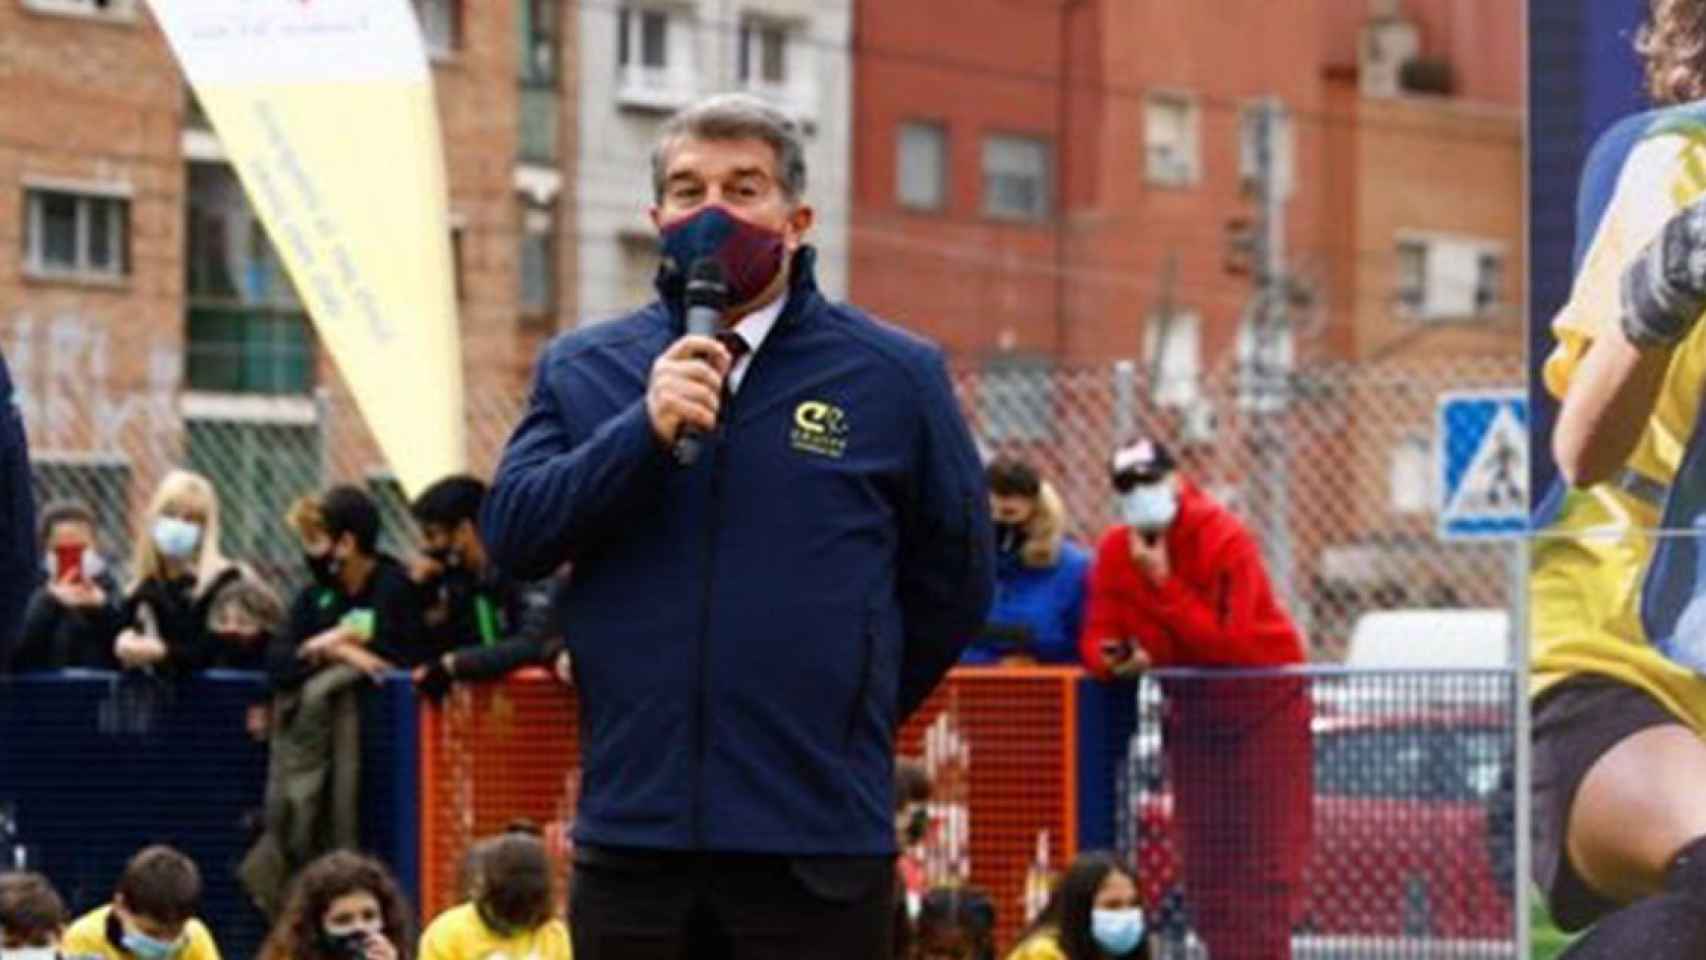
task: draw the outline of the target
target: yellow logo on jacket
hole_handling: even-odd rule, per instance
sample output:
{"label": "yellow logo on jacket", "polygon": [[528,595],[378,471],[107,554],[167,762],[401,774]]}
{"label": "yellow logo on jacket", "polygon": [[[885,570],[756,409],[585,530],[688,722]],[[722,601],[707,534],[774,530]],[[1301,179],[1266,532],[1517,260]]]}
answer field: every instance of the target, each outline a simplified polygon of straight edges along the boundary
{"label": "yellow logo on jacket", "polygon": [[804,401],[796,407],[790,436],[793,449],[833,458],[840,458],[845,454],[848,429],[844,410],[825,401]]}

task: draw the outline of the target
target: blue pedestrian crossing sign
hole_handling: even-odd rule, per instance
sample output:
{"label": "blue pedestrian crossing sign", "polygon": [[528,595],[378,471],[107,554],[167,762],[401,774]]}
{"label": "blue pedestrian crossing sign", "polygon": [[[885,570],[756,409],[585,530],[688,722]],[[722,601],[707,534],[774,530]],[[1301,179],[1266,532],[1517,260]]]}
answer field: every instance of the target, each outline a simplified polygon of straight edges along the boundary
{"label": "blue pedestrian crossing sign", "polygon": [[1439,473],[1438,535],[1443,539],[1507,538],[1521,535],[1527,531],[1529,510],[1529,420],[1526,396],[1517,390],[1470,391],[1442,394],[1437,404],[1435,465]]}

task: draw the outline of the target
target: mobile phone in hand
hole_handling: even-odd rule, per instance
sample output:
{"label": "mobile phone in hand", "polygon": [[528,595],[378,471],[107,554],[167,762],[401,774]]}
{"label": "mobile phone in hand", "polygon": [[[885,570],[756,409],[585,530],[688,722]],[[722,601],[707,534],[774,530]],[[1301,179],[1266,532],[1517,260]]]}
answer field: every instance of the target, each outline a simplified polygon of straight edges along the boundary
{"label": "mobile phone in hand", "polygon": [[1134,652],[1132,641],[1126,640],[1116,640],[1111,639],[1102,641],[1101,652],[1105,662],[1110,664],[1120,662],[1132,656]]}
{"label": "mobile phone in hand", "polygon": [[83,565],[84,546],[73,544],[71,545],[59,545],[54,548],[56,572],[55,581],[61,583],[75,583],[84,580]]}

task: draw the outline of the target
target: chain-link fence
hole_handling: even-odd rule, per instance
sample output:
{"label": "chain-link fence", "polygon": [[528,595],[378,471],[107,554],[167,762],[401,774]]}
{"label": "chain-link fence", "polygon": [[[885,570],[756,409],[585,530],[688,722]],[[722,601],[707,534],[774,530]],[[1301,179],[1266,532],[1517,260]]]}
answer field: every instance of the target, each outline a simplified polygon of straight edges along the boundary
{"label": "chain-link fence", "polygon": [[[1040,905],[1060,863],[1075,851],[1079,816],[1078,701],[1084,678],[1079,670],[1059,668],[968,668],[954,671],[897,734],[897,750],[922,762],[932,779],[928,831],[908,852],[928,886],[975,886],[988,892],[996,903],[997,939],[1009,944]],[[543,825],[550,851],[566,867],[579,782],[576,695],[541,673],[513,678],[501,685],[459,689],[438,708],[423,711],[421,727],[422,906],[428,916],[455,903],[461,894],[462,865],[473,843],[518,817]],[[1095,790],[1094,805],[1103,807],[1113,795],[1110,784]]]}
{"label": "chain-link fence", "polygon": [[1518,698],[1514,670],[1367,671],[1320,667],[1293,671],[1158,670],[1139,684],[1137,731],[1130,740],[1118,809],[1120,845],[1135,864],[1167,957],[1260,956],[1390,958],[1394,960],[1514,956],[1513,890],[1516,882],[1513,773]]}
{"label": "chain-link fence", "polygon": [[[1505,609],[1509,601],[1508,546],[1441,542],[1435,538],[1434,405],[1447,392],[1521,384],[1520,361],[1452,358],[1360,366],[1340,363],[1300,366],[1278,386],[1257,391],[1236,368],[1209,371],[1186,381],[1155,383],[1143,363],[1120,361],[1073,367],[1001,362],[956,372],[960,401],[985,453],[1014,453],[1032,459],[1063,494],[1073,534],[1090,541],[1115,518],[1106,467],[1115,444],[1142,431],[1168,440],[1191,478],[1244,516],[1264,546],[1271,577],[1310,641],[1313,660],[1339,661],[1360,616],[1368,611],[1412,607]],[[352,401],[336,387],[292,395],[183,392],[178,376],[181,363],[171,348],[138,347],[150,360],[143,374],[119,376],[120,361],[52,325],[0,327],[30,434],[38,496],[83,498],[97,508],[107,549],[123,565],[138,517],[158,479],[172,466],[190,466],[211,476],[222,498],[222,538],[226,551],[291,584],[301,575],[295,546],[279,519],[292,498],[335,482],[361,483],[376,493],[386,512],[386,546],[398,551],[414,539],[403,498]],[[525,404],[525,374],[509,369],[470,375],[465,403],[471,468],[488,476]]]}

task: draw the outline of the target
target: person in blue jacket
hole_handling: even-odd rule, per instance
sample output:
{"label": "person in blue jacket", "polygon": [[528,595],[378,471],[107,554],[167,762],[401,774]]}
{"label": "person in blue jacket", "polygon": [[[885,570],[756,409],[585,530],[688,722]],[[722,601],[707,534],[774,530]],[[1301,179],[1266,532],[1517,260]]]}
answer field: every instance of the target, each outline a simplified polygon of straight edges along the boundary
{"label": "person in blue jacket", "polygon": [[1063,502],[1052,486],[1041,479],[1031,463],[1003,456],[992,461],[986,471],[996,538],[996,597],[980,639],[965,650],[960,662],[971,665],[1006,664],[1078,664],[1078,646],[1090,561],[1086,550],[1066,538],[1067,519]]}
{"label": "person in blue jacket", "polygon": [[[922,703],[983,624],[992,594],[993,537],[981,465],[937,347],[821,295],[814,280],[802,139],[793,121],[750,95],[719,95],[689,106],[664,124],[653,156],[654,222],[662,237],[657,300],[629,315],[561,335],[543,350],[527,410],[509,442],[481,512],[481,533],[495,563],[524,579],[574,564],[560,613],[579,697],[583,780],[574,833],[573,935],[576,960],[640,957],[890,957],[895,844],[892,815],[895,728]],[[685,335],[687,277],[719,272],[726,290],[717,337]],[[678,456],[684,427],[703,432],[698,459]]]}
{"label": "person in blue jacket", "polygon": [[37,527],[26,436],[11,377],[4,356],[0,354],[0,662],[4,662],[21,629],[25,607],[39,580],[39,562],[34,540]]}

